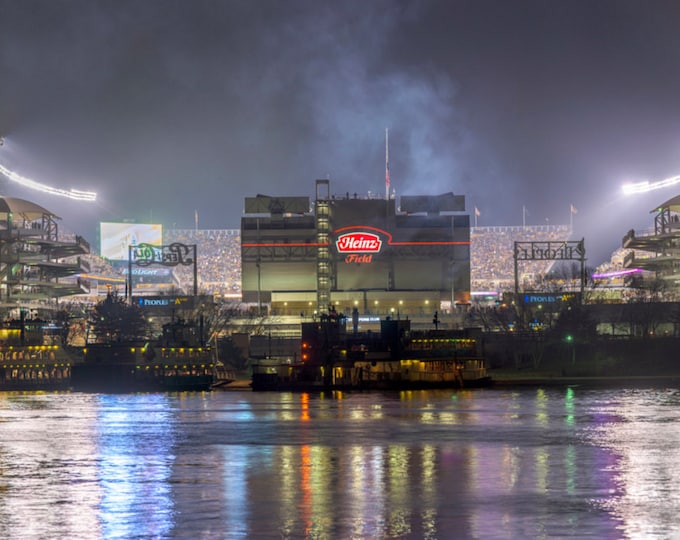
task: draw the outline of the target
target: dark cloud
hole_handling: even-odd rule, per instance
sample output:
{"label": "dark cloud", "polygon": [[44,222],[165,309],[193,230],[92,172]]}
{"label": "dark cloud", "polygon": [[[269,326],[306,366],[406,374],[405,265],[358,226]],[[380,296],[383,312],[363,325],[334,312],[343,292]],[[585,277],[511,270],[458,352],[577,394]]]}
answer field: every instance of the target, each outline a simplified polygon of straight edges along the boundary
{"label": "dark cloud", "polygon": [[201,227],[238,228],[244,197],[259,193],[313,195],[315,178],[330,177],[334,192],[384,193],[384,128],[390,128],[390,169],[397,194],[459,192],[481,211],[479,225],[521,225],[523,205],[530,211],[529,224],[567,223],[571,203],[580,211],[574,220],[577,235],[585,237],[594,264],[615,249],[628,228],[648,225],[648,210],[674,192],[624,200],[618,194],[623,180],[658,179],[678,174],[680,36],[674,27],[680,15],[678,2],[608,0],[587,2],[539,1],[310,1],[144,0],[0,0],[0,131],[9,141],[0,151],[0,162],[42,182],[99,191],[100,202],[89,206],[36,194],[5,184],[12,195],[32,198],[64,217],[64,225],[94,239],[97,221],[134,218],[190,228],[198,209]]}

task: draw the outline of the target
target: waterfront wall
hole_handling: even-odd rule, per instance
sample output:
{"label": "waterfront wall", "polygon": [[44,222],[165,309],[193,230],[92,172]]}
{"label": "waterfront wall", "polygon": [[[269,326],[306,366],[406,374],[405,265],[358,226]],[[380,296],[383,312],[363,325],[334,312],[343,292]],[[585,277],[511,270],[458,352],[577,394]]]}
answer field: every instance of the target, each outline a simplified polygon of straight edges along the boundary
{"label": "waterfront wall", "polygon": [[640,338],[611,338],[601,337],[586,341],[545,340],[539,337],[515,336],[509,334],[487,335],[482,338],[483,353],[491,369],[512,369],[516,370],[549,372],[557,375],[574,376],[631,376],[676,375],[680,374],[680,356],[676,353],[680,347],[680,338],[670,337]]}

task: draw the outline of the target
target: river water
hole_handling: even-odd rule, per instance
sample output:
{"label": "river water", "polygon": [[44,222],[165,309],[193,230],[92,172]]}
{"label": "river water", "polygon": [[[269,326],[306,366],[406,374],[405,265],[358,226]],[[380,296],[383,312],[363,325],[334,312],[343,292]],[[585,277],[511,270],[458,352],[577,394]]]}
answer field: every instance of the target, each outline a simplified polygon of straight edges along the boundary
{"label": "river water", "polygon": [[360,539],[627,538],[662,539],[680,537],[680,390],[675,388],[602,389],[576,386],[545,388],[310,394],[239,392],[113,395],[66,393],[0,393],[0,538],[17,539],[181,538],[192,539]]}

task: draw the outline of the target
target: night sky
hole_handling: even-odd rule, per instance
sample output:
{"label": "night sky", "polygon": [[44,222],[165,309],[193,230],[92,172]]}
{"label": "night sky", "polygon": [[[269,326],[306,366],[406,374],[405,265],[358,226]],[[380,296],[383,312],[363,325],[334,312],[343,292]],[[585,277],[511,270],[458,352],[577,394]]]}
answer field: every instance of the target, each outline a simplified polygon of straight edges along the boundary
{"label": "night sky", "polygon": [[524,206],[527,225],[568,224],[573,203],[574,239],[585,238],[590,266],[606,260],[628,230],[652,226],[651,209],[680,192],[680,186],[624,199],[620,187],[626,181],[657,180],[680,174],[680,2],[612,0],[462,1],[132,0],[0,0],[0,135],[5,137],[0,163],[41,183],[99,192],[97,203],[78,202],[39,193],[6,181],[0,183],[4,195],[31,199],[62,217],[62,226],[96,242],[97,222],[130,219],[163,223],[165,227],[194,228],[197,211],[200,228],[238,228],[246,195],[314,195],[314,180],[330,177],[332,193],[385,194],[385,128],[389,128],[391,181],[397,194],[465,194],[470,215],[479,208],[478,225],[522,225]]}

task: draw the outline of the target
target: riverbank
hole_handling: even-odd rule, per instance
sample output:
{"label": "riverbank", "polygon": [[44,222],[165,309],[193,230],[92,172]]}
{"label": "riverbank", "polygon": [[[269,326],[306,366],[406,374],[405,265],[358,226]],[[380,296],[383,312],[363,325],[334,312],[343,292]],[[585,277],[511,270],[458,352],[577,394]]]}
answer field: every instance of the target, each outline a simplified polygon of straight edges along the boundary
{"label": "riverbank", "polygon": [[[527,369],[523,370],[509,369],[496,369],[489,372],[492,379],[492,387],[508,388],[517,387],[553,387],[576,386],[607,387],[651,387],[655,388],[664,387],[675,387],[680,388],[680,373],[651,375],[621,375],[575,376],[563,375],[556,372]],[[242,375],[231,382],[220,386],[214,390],[251,391],[251,380]]]}
{"label": "riverbank", "polygon": [[599,375],[577,376],[563,375],[555,372],[534,370],[513,370],[500,369],[489,371],[495,387],[552,386],[593,386],[620,387],[624,386],[639,387],[680,387],[680,373],[651,374],[647,375]]}
{"label": "riverbank", "polygon": [[239,378],[227,383],[214,388],[214,389],[219,390],[251,390],[251,379],[247,379]]}

